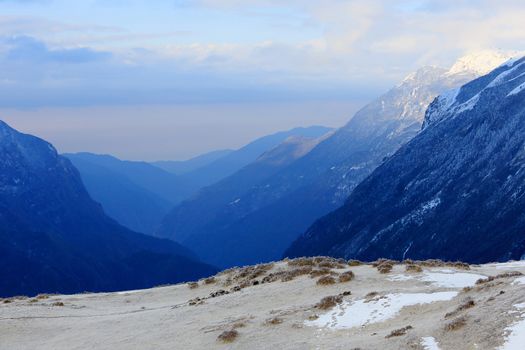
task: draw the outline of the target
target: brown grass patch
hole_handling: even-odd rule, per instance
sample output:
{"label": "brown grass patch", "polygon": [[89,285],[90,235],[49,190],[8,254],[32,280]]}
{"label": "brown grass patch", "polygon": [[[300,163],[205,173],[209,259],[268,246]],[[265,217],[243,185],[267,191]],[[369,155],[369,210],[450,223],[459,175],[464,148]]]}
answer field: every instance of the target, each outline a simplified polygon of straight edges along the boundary
{"label": "brown grass patch", "polygon": [[332,285],[336,283],[336,281],[334,277],[330,276],[322,276],[324,277],[319,278],[316,283],[318,285],[324,286],[328,285]]}
{"label": "brown grass patch", "polygon": [[475,306],[476,304],[474,300],[470,298],[468,298],[460,305],[453,311],[446,314],[445,317],[445,318],[449,318],[455,316],[463,311],[471,308]]}
{"label": "brown grass patch", "polygon": [[302,257],[304,258],[298,258],[291,260],[288,261],[288,266],[292,266],[296,267],[301,266],[312,266],[316,265],[313,258],[308,258]]}
{"label": "brown grass patch", "polygon": [[518,271],[514,271],[512,272],[508,272],[496,275],[497,276],[490,276],[487,278],[482,279],[478,279],[476,282],[477,285],[483,284],[494,281],[500,279],[510,278],[523,276],[523,273],[522,273]]}
{"label": "brown grass patch", "polygon": [[199,284],[196,282],[191,282],[187,284],[190,289],[195,289],[199,287]]}
{"label": "brown grass patch", "polygon": [[343,273],[338,277],[340,283],[343,283],[348,282],[354,279],[355,277],[354,273],[351,271],[347,271]]}
{"label": "brown grass patch", "polygon": [[314,278],[317,277],[327,275],[333,275],[336,273],[327,268],[323,268],[321,269],[312,270],[310,273],[310,277]]}
{"label": "brown grass patch", "polygon": [[398,329],[394,330],[388,335],[384,338],[389,338],[401,336],[406,335],[409,330],[413,329],[413,327],[409,325],[408,326]]}
{"label": "brown grass patch", "polygon": [[362,262],[358,260],[355,260],[351,259],[353,260],[348,260],[347,263],[349,266],[359,266],[363,265],[363,262]]}
{"label": "brown grass patch", "polygon": [[205,279],[204,280],[204,284],[208,285],[216,283],[217,281],[215,277],[209,277]]}
{"label": "brown grass patch", "polygon": [[455,331],[460,329],[464,327],[467,323],[467,318],[465,317],[460,317],[446,324],[445,329],[447,331]]}
{"label": "brown grass patch", "polygon": [[274,318],[269,319],[265,321],[265,324],[268,325],[278,325],[283,323],[284,321],[283,319],[278,317],[274,317]]}
{"label": "brown grass patch", "polygon": [[315,305],[316,308],[323,310],[327,310],[331,309],[342,302],[343,300],[342,296],[338,295],[339,296],[328,296],[323,298],[320,302]]}
{"label": "brown grass patch", "polygon": [[405,269],[407,273],[408,272],[415,273],[419,273],[423,271],[422,267],[418,265],[414,264],[408,264]]}
{"label": "brown grass patch", "polygon": [[48,298],[52,295],[48,294],[38,294],[35,298],[35,299],[40,300],[50,299]]}
{"label": "brown grass patch", "polygon": [[231,343],[237,339],[239,335],[239,333],[234,329],[226,331],[225,331],[219,335],[217,339],[222,342],[225,343]]}
{"label": "brown grass patch", "polygon": [[52,306],[57,307],[62,307],[66,305],[62,302],[58,301],[54,303],[53,302]]}
{"label": "brown grass patch", "polygon": [[377,270],[382,274],[386,274],[391,272],[393,268],[393,265],[390,263],[384,263],[378,266],[377,265]]}

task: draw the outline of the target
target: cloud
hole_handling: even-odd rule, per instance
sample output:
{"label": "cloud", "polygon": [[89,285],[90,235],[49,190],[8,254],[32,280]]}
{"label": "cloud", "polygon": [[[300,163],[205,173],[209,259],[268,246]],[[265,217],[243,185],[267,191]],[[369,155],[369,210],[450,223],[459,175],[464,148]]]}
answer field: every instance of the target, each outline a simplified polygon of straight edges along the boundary
{"label": "cloud", "polygon": [[6,55],[6,60],[21,62],[30,62],[45,63],[49,62],[66,63],[83,63],[109,60],[113,55],[108,52],[98,51],[83,47],[81,48],[72,48],[50,49],[42,42],[34,38],[27,36],[18,36],[4,39],[4,45],[8,47]]}
{"label": "cloud", "polygon": [[[260,101],[279,101],[285,99],[338,98],[373,97],[422,65],[432,64],[449,66],[459,55],[483,49],[518,49],[525,46],[525,10],[521,1],[511,0],[418,0],[326,0],[321,2],[316,0],[205,0],[187,1],[159,0],[153,4],[144,0],[102,2],[83,2],[86,21],[75,21],[72,25],[66,19],[74,10],[70,2],[54,0],[63,12],[64,21],[57,21],[55,16],[34,13],[34,17],[14,16],[0,16],[0,93],[0,104],[15,104],[24,97],[26,104],[163,103],[202,103]],[[109,16],[110,20],[98,20],[96,13],[112,13],[107,6],[119,6],[119,16]],[[156,27],[156,23],[172,17],[177,16],[164,26]],[[137,26],[129,19],[140,19],[146,21]]]}

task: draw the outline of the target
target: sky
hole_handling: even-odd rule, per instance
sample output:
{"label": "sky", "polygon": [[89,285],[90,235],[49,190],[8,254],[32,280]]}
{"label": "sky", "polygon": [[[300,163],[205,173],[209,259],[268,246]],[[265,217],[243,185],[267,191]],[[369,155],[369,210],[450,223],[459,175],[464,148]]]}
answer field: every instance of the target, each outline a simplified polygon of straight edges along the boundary
{"label": "sky", "polygon": [[259,136],[297,126],[322,125],[337,127],[346,123],[357,109],[401,80],[411,72],[424,65],[450,66],[459,56],[484,49],[522,50],[525,46],[525,6],[521,0],[279,0],[0,0],[0,118],[23,131],[46,138],[62,152],[88,151],[113,154],[126,159],[183,159],[211,150],[238,147]]}

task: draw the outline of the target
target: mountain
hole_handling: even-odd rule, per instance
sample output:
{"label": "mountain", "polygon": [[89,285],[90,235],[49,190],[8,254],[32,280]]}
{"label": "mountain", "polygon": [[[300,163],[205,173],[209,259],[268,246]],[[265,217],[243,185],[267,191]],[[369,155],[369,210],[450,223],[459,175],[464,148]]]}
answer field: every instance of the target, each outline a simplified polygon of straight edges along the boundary
{"label": "mountain", "polygon": [[157,229],[164,216],[169,213],[170,209],[192,193],[195,189],[192,184],[178,176],[145,162],[129,161],[124,161],[112,156],[87,153],[78,153],[74,154],[64,154],[80,172],[82,179],[91,197],[102,205],[106,213],[121,224],[133,230],[144,233],[151,234]]}
{"label": "mountain", "polygon": [[275,147],[287,139],[292,136],[300,136],[313,138],[320,137],[333,129],[321,126],[312,126],[303,128],[296,128],[286,131],[280,132],[259,138],[243,147],[228,154],[205,166],[182,176],[194,184],[196,188],[201,188],[215,183],[233,174],[247,165],[253,162],[265,152]]}
{"label": "mountain", "polygon": [[[185,215],[171,215],[164,221],[160,235],[171,238],[193,249],[203,260],[222,267],[250,264],[279,259],[287,248],[317,219],[340,207],[355,187],[388,157],[420,132],[426,108],[438,94],[463,84],[479,76],[475,68],[478,61],[485,62],[483,56],[462,59],[470,63],[462,71],[456,63],[452,70],[435,67],[425,67],[410,75],[398,85],[363,108],[344,126],[311,150],[308,154],[247,189],[242,189],[242,195],[237,195],[235,206],[230,205],[230,199],[221,203],[223,209],[211,220],[198,223],[199,229],[191,222],[200,209],[192,212],[191,203],[183,202],[175,211]],[[206,242],[217,242],[213,246]]]}
{"label": "mountain", "polygon": [[[98,157],[105,158],[108,156],[100,156],[85,154],[69,154],[68,157],[79,171],[83,182],[87,190],[91,197],[102,205],[105,213],[121,224],[135,231],[150,234],[154,232],[158,227],[163,218],[170,210],[173,207],[174,203],[141,186],[119,171],[115,171],[113,167],[109,167],[101,165],[96,161]],[[120,161],[115,159],[115,163]]]}
{"label": "mountain", "polygon": [[189,173],[209,164],[214,162],[228,155],[235,151],[231,150],[220,150],[211,152],[183,161],[160,161],[152,162],[151,164],[171,173],[178,175],[181,175]]}
{"label": "mountain", "polygon": [[173,209],[166,217],[157,233],[160,236],[170,236],[174,226],[177,230],[176,238],[181,241],[187,240],[201,252],[207,251],[206,256],[213,255],[220,258],[224,247],[221,241],[223,237],[208,234],[213,228],[225,224],[219,220],[230,215],[237,215],[237,209],[241,204],[239,198],[254,186],[306,154],[322,140],[322,138],[311,138],[296,136],[291,136],[279,145],[263,154],[254,162],[246,166],[234,174],[215,184],[204,188],[194,196]]}
{"label": "mountain", "polygon": [[123,176],[142,188],[171,203],[178,203],[193,192],[188,188],[189,182],[180,177],[170,173],[146,162],[140,161],[130,161],[122,160],[110,155],[101,155],[83,152],[84,153],[64,154],[64,156],[70,159],[76,167],[77,163],[81,169],[86,163],[102,167],[116,175]]}
{"label": "mountain", "polygon": [[206,154],[184,162],[162,162],[150,163],[138,161],[125,161],[109,155],[100,155],[89,153],[63,154],[71,160],[80,173],[83,181],[92,198],[101,203],[107,214],[123,225],[133,230],[144,233],[153,234],[158,228],[164,218],[172,208],[195,193],[203,187],[221,179],[230,173],[238,170],[281,142],[292,136],[318,136],[332,129],[322,127],[311,127],[307,128],[298,128],[260,138],[236,151],[218,151]]}
{"label": "mountain", "polygon": [[36,137],[19,133],[0,120],[0,276],[0,295],[33,294],[48,292],[72,293],[86,291],[105,291],[142,288],[193,279],[214,273],[215,269],[197,261],[192,252],[174,242],[154,238],[133,232],[121,226],[105,215],[100,205],[92,200],[85,189],[78,172],[68,159],[57,154],[52,145]]}
{"label": "mountain", "polygon": [[409,258],[418,259],[427,257],[474,262],[498,261],[525,258],[525,157],[525,57],[504,64],[488,74],[435,99],[426,112],[423,132],[402,148],[356,188],[343,207],[319,220],[291,246],[285,255],[294,256],[325,254],[371,260],[381,257],[399,259]]}

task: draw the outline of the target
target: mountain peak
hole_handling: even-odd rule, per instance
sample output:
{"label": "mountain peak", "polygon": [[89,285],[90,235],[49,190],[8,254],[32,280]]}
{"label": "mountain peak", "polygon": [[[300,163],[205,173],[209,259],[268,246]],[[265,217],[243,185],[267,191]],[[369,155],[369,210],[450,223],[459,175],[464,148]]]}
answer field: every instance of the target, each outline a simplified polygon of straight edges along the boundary
{"label": "mountain peak", "polygon": [[443,120],[444,118],[458,115],[462,113],[473,109],[480,99],[481,94],[488,89],[493,89],[505,85],[504,90],[504,95],[508,97],[520,93],[523,89],[523,77],[524,72],[525,56],[520,58],[505,60],[506,64],[501,64],[494,70],[480,79],[475,80],[464,86],[447,92],[437,97],[427,110],[423,127],[424,129],[429,125]]}
{"label": "mountain peak", "polygon": [[472,52],[458,59],[452,66],[448,73],[449,75],[465,73],[466,72],[474,72],[480,75],[484,75],[511,59],[519,55],[517,51],[484,50],[480,51]]}

